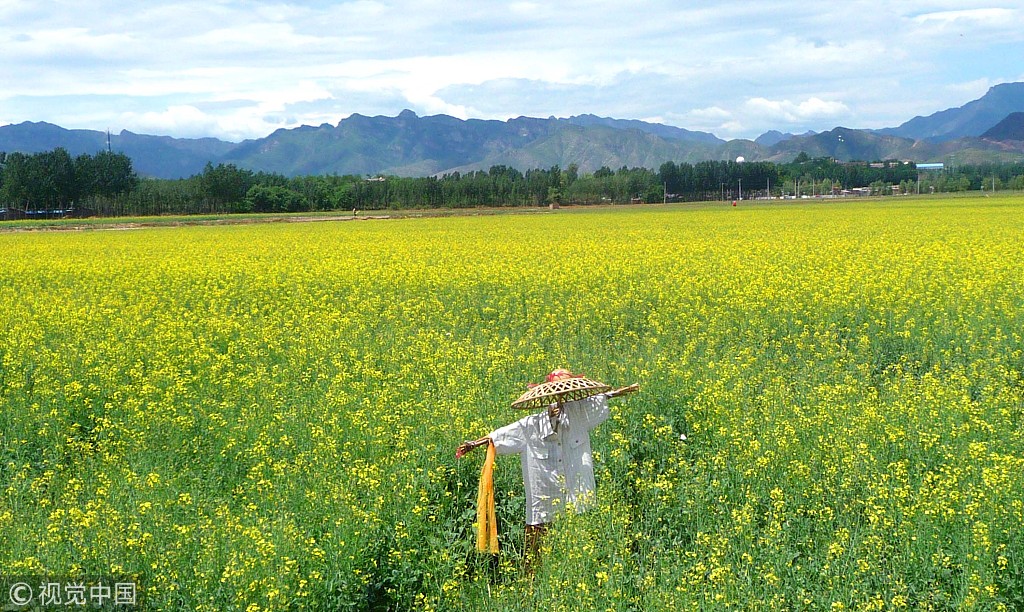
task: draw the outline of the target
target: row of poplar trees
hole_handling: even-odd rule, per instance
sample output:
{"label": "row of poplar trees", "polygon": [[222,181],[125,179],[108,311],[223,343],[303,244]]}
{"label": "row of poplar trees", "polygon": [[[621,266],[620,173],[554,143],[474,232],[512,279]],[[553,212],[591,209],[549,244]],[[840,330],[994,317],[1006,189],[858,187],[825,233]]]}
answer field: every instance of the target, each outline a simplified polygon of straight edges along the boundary
{"label": "row of poplar trees", "polygon": [[81,201],[99,197],[112,198],[132,191],[138,186],[139,178],[133,169],[131,160],[126,154],[107,151],[91,154],[83,154],[73,157],[62,147],[51,151],[31,154],[17,152],[9,153],[0,152],[0,209],[5,207],[26,211],[70,211]]}

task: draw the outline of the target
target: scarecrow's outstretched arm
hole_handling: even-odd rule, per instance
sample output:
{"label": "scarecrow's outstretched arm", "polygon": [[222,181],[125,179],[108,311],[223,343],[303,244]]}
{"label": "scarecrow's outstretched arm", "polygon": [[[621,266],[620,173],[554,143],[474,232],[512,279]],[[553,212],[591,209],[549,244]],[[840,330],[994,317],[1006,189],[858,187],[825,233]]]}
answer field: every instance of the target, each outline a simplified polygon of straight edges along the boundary
{"label": "scarecrow's outstretched arm", "polygon": [[607,397],[611,398],[626,394],[635,392],[639,390],[639,384],[633,384],[626,387],[619,388],[607,393]]}
{"label": "scarecrow's outstretched arm", "polygon": [[465,441],[457,447],[455,455],[456,459],[458,459],[465,455],[468,451],[480,446],[488,445],[491,441],[490,437],[485,437],[472,441]]}

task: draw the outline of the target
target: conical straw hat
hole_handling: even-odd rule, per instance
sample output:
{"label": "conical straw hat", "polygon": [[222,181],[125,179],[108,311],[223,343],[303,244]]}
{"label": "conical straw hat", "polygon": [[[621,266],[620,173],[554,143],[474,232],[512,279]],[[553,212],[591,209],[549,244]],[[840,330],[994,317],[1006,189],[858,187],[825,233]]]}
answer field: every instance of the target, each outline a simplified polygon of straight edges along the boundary
{"label": "conical straw hat", "polygon": [[522,409],[538,409],[553,403],[561,403],[579,400],[611,390],[611,386],[580,376],[559,380],[555,380],[539,384],[531,388],[512,403],[512,407]]}

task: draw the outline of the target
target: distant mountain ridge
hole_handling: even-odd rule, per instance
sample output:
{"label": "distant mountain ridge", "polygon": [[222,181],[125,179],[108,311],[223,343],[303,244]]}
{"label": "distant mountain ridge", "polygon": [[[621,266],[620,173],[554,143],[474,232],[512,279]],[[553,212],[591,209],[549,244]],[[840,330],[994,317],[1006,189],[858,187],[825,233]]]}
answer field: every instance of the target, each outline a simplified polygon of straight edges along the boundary
{"label": "distant mountain ridge", "polygon": [[[238,145],[213,138],[185,139],[162,136],[141,135],[124,130],[117,134],[110,134],[110,148],[130,156],[136,171],[143,175],[165,178],[173,178],[200,173],[208,161],[218,159]],[[93,130],[67,129],[44,122],[25,122],[17,125],[0,126],[0,151],[10,152],[37,153],[63,147],[73,156],[96,153],[107,148],[107,133]]]}
{"label": "distant mountain ridge", "polygon": [[[420,117],[408,109],[393,117],[354,114],[338,123],[278,130],[263,138],[231,143],[212,138],[186,139],[135,134],[126,130],[110,137],[110,147],[131,156],[136,170],[145,177],[176,178],[199,174],[207,163],[230,163],[245,168],[288,175],[335,174],[421,176],[470,171],[503,164],[522,170],[576,164],[583,173],[603,167],[641,166],[655,169],[666,161],[697,163],[706,160],[727,160],[742,156],[749,161],[789,161],[801,152],[844,160],[896,159],[958,163],[1024,160],[1024,144],[1013,129],[1013,113],[1024,112],[1024,82],[993,86],[985,96],[963,106],[911,120],[894,129],[862,130],[839,127],[825,132],[794,135],[770,130],[754,141],[744,139],[725,141],[709,133],[635,120],[612,119],[586,114],[562,119],[519,117],[505,121],[454,118],[446,115]],[[93,130],[69,130],[52,124],[28,122],[0,127],[0,151],[33,153],[63,147],[73,155],[96,152],[107,148],[107,133]]]}
{"label": "distant mountain ridge", "polygon": [[649,123],[644,121],[615,119],[600,117],[590,114],[584,114],[561,120],[568,123],[584,127],[603,126],[619,129],[634,129],[668,139],[675,139],[692,142],[697,142],[707,144],[723,144],[725,141],[710,133],[698,131],[693,131],[682,128],[655,123]]}
{"label": "distant mountain ridge", "polygon": [[524,147],[558,129],[558,123],[547,120],[522,117],[505,122],[493,120],[462,120],[445,115],[418,117],[413,111],[405,110],[395,117],[353,115],[335,125],[278,130],[266,138],[242,143],[223,157],[223,161],[258,170],[273,171],[289,175],[333,173],[342,174],[392,174],[409,176],[434,174],[486,155]]}
{"label": "distant mountain ridge", "polygon": [[977,137],[1012,113],[1024,111],[1024,82],[1002,84],[991,87],[983,97],[956,108],[947,109],[925,117],[918,116],[895,128],[889,128],[877,131],[883,134],[921,140],[932,140],[940,142],[966,137]]}
{"label": "distant mountain ridge", "polygon": [[[783,133],[776,130],[770,130],[757,137],[754,142],[765,147],[771,147],[785,140],[797,137],[797,135],[790,133]],[[808,131],[800,136],[812,136],[817,133],[813,131]]]}
{"label": "distant mountain ridge", "polygon": [[1009,115],[1000,122],[981,135],[981,138],[990,140],[1001,141],[1024,141],[1024,112],[1016,112]]}

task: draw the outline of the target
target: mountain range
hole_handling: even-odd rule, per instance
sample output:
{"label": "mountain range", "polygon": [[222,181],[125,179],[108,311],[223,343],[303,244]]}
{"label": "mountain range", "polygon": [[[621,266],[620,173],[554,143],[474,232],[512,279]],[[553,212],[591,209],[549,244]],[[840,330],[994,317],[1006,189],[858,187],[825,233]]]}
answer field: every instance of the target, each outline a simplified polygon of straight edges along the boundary
{"label": "mountain range", "polygon": [[1002,141],[1024,141],[1024,112],[1014,112],[981,135],[983,139]]}
{"label": "mountain range", "polygon": [[485,169],[501,164],[524,170],[576,163],[582,172],[626,166],[656,168],[665,161],[688,162],[737,158],[785,162],[804,152],[813,157],[832,157],[842,161],[899,159],[954,164],[1024,160],[1024,82],[995,85],[980,99],[924,117],[916,117],[895,128],[872,130],[838,127],[830,131],[797,135],[770,131],[754,140],[722,140],[713,134],[654,123],[582,115],[566,118],[520,117],[506,121],[469,119],[463,120],[444,115],[420,117],[407,109],[395,117],[353,115],[337,123],[278,130],[263,138],[233,143],[212,138],[186,139],[121,132],[116,134],[30,122],[0,127],[0,151],[33,153],[63,147],[73,155],[111,148],[129,156],[140,175],[173,179],[200,173],[207,163],[229,163],[248,169],[289,175],[334,174],[421,176]]}

